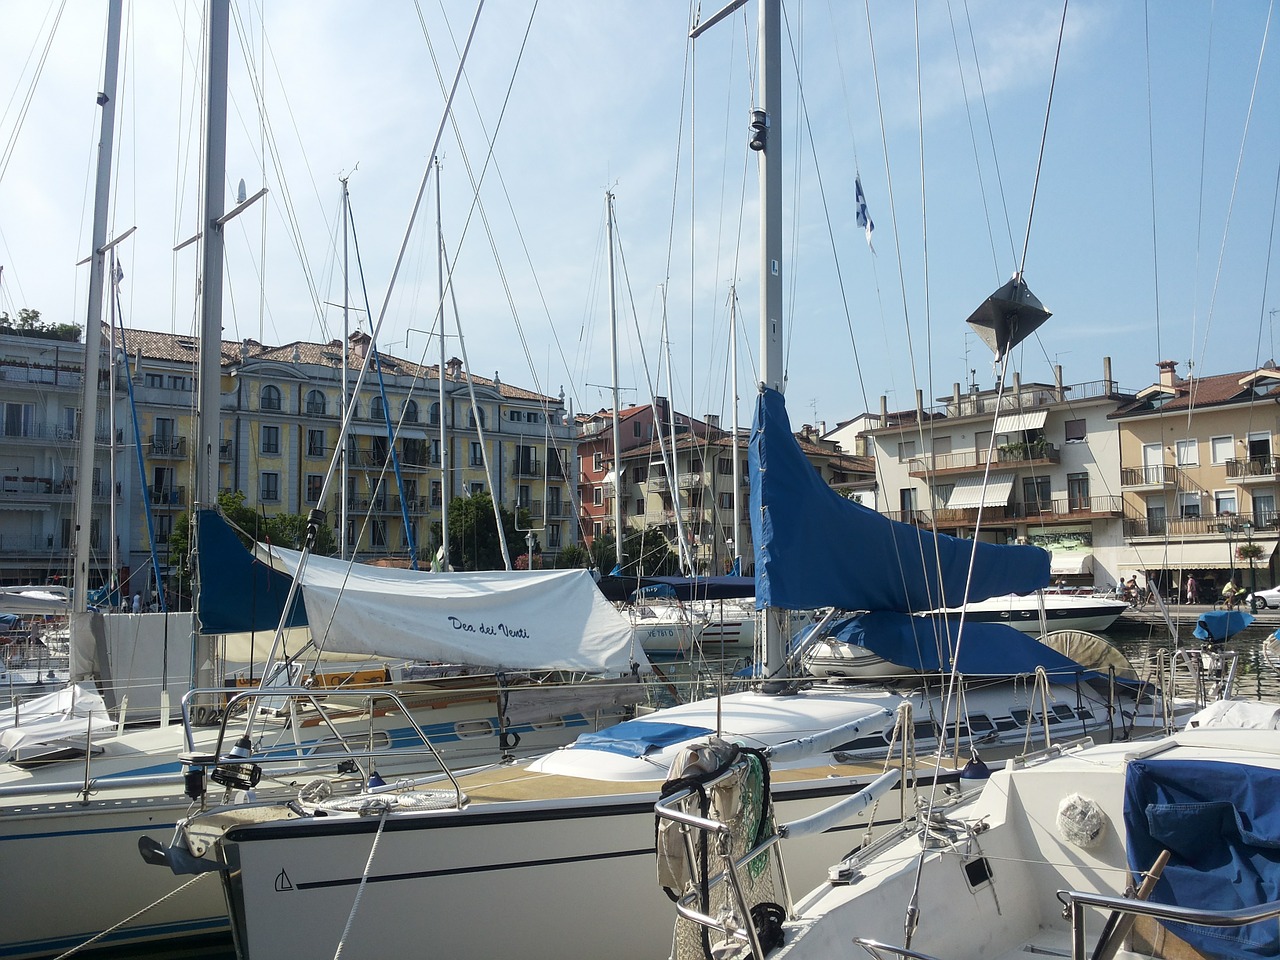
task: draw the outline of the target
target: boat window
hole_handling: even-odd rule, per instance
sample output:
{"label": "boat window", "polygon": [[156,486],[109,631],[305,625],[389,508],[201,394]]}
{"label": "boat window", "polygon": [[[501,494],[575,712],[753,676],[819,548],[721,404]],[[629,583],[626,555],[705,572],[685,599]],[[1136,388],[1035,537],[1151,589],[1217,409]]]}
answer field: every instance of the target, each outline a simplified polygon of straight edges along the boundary
{"label": "boat window", "polygon": [[358,739],[352,738],[346,740],[330,737],[318,743],[308,752],[309,756],[321,756],[363,751],[367,749],[376,750],[390,749],[391,743],[390,738],[385,732],[375,731],[370,740],[362,736]]}
{"label": "boat window", "polygon": [[975,734],[980,734],[989,732],[995,729],[995,725],[986,715],[970,715],[968,722],[969,729]]}
{"label": "boat window", "polygon": [[1026,726],[1028,721],[1029,711],[1025,708],[1015,708],[1010,711],[1011,717],[1018,726]]}
{"label": "boat window", "polygon": [[1058,718],[1065,720],[1075,719],[1075,712],[1070,706],[1063,704],[1055,704],[1052,709],[1053,714]]}
{"label": "boat window", "polygon": [[536,731],[560,729],[566,727],[566,720],[562,717],[540,722],[534,722],[530,724],[531,728]]}
{"label": "boat window", "polygon": [[968,883],[971,889],[975,889],[991,880],[993,875],[989,861],[983,856],[963,864],[963,869]]}
{"label": "boat window", "polygon": [[454,725],[455,732],[459,739],[473,739],[493,736],[495,732],[493,723],[485,718],[480,720],[464,721],[459,722]]}
{"label": "boat window", "polygon": [[917,741],[924,740],[931,740],[937,738],[937,729],[932,720],[916,721],[914,727],[914,734]]}

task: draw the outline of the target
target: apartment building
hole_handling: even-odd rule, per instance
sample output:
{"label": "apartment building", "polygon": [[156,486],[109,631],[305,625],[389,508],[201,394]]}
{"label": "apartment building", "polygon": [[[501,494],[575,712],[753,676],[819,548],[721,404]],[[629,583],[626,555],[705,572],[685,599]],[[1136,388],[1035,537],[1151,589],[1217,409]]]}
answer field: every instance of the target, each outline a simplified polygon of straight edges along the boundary
{"label": "apartment building", "polygon": [[877,466],[876,508],[893,518],[958,536],[1001,542],[1028,542],[1051,550],[1053,575],[1072,583],[1092,584],[1096,576],[1114,570],[1124,537],[1118,433],[1107,416],[1136,397],[1112,380],[1109,359],[1103,358],[1102,379],[1066,385],[1057,366],[1053,383],[1023,383],[1016,373],[1005,389],[962,391],[959,383],[934,406],[925,407],[918,391],[915,408],[891,413],[883,396],[877,424],[864,429]]}
{"label": "apartment building", "polygon": [[1110,415],[1118,430],[1121,464],[1120,485],[1125,507],[1126,546],[1117,563],[1121,573],[1144,572],[1171,591],[1189,575],[1220,588],[1233,575],[1237,584],[1269,586],[1277,581],[1274,559],[1278,528],[1277,489],[1280,485],[1280,459],[1275,456],[1276,436],[1280,428],[1280,372],[1272,362],[1258,369],[1210,376],[1179,378],[1175,360],[1158,363],[1159,379]]}

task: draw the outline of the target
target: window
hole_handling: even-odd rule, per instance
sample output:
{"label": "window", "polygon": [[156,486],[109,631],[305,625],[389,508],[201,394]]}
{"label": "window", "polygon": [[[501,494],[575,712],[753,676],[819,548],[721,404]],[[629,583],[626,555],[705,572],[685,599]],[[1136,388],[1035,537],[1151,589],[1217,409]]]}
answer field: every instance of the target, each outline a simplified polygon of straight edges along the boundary
{"label": "window", "polygon": [[307,429],[307,440],[306,453],[307,457],[322,458],[325,456],[325,431],[318,429]]}
{"label": "window", "polygon": [[947,506],[955,487],[955,483],[940,483],[935,485],[934,489],[935,493],[935,504],[941,508]]}
{"label": "window", "polygon": [[731,457],[722,457],[717,459],[717,473],[724,475],[728,475],[732,474],[733,468],[733,462]]}
{"label": "window", "polygon": [[432,403],[430,407],[429,419],[429,423],[433,425],[440,425],[440,405],[438,401]]}
{"label": "window", "polygon": [[442,483],[438,480],[432,480],[430,486],[431,507],[440,507],[442,504]]}
{"label": "window", "polygon": [[643,424],[638,420],[633,421],[633,437],[638,438],[642,438]]}
{"label": "window", "polygon": [[173,528],[174,515],[170,513],[158,513],[154,515],[156,539],[161,542],[166,541],[172,536]]}
{"label": "window", "polygon": [[308,415],[325,415],[327,406],[327,402],[325,396],[321,391],[313,389],[306,394],[305,410]]}
{"label": "window", "polygon": [[482,444],[478,441],[470,441],[470,466],[483,466],[484,462]]}
{"label": "window", "polygon": [[1065,442],[1069,443],[1078,442],[1082,442],[1086,439],[1087,433],[1086,422],[1084,419],[1066,420],[1065,427]]}
{"label": "window", "polygon": [[479,481],[471,481],[469,487],[469,491],[471,495],[479,494],[484,492],[484,483]]}
{"label": "window", "polygon": [[637,466],[632,468],[632,482],[636,484],[644,482],[645,478],[645,468],[642,466]]}
{"label": "window", "polygon": [[593,524],[592,533],[593,539],[599,539],[602,535],[602,523],[596,520]]}
{"label": "window", "polygon": [[164,376],[158,373],[146,373],[144,376],[144,386],[148,388],[163,388],[164,384]]}
{"label": "window", "polygon": [[469,426],[473,428],[477,426],[477,422],[481,428],[487,426],[485,412],[483,408],[474,408],[469,413]]}
{"label": "window", "polygon": [[369,408],[369,418],[372,420],[386,421],[385,408],[381,396],[375,396],[370,399]]}
{"label": "window", "polygon": [[952,437],[948,435],[946,436],[938,436],[933,438],[932,447],[932,451],[935,456],[948,454],[952,452]]}
{"label": "window", "polygon": [[901,488],[899,499],[900,509],[903,514],[912,514],[917,508],[917,490],[914,488]]}
{"label": "window", "polygon": [[403,414],[403,421],[407,423],[417,423],[419,420],[419,408],[417,402],[412,399],[407,399],[404,405]]}
{"label": "window", "polygon": [[323,475],[315,474],[308,474],[306,478],[306,499],[308,503],[315,504],[319,501],[323,483]]}
{"label": "window", "polygon": [[1176,462],[1178,466],[1193,466],[1198,465],[1198,443],[1196,439],[1181,439],[1176,441],[1175,449],[1176,455]]}
{"label": "window", "polygon": [[280,427],[272,425],[263,425],[261,428],[261,452],[265,455],[279,455],[280,451]]}
{"label": "window", "polygon": [[546,528],[547,542],[548,547],[552,549],[557,549],[561,546],[560,525],[554,524]]}
{"label": "window", "polygon": [[598,507],[603,505],[603,488],[599,486],[595,486],[593,489],[593,505]]}
{"label": "window", "polygon": [[898,461],[903,463],[916,455],[916,445],[914,440],[899,442],[897,446],[898,450]]}
{"label": "window", "polygon": [[[1147,532],[1152,535],[1160,535],[1166,532],[1167,527],[1165,503],[1162,498],[1151,498],[1146,501],[1147,521]],[[1198,497],[1195,503],[1195,516],[1199,515],[1199,504]]]}
{"label": "window", "polygon": [[282,398],[281,391],[275,385],[267,385],[262,388],[260,396],[260,409],[267,411],[280,411],[282,408]]}
{"label": "window", "polygon": [[373,519],[370,524],[370,536],[371,546],[377,548],[385,548],[387,545],[387,540],[386,521],[382,519]]}
{"label": "window", "polygon": [[634,504],[634,514],[641,517],[645,512],[645,501],[644,497],[636,497]]}
{"label": "window", "polygon": [[439,464],[441,461],[441,453],[440,440],[438,439],[432,439],[430,443],[430,462],[433,464]]}
{"label": "window", "polygon": [[1090,509],[1089,477],[1087,473],[1076,473],[1067,475],[1068,510],[1073,511],[1084,511]]}
{"label": "window", "polygon": [[530,423],[536,423],[541,422],[541,413],[534,411],[527,411],[525,415],[525,422]]}
{"label": "window", "polygon": [[593,455],[593,472],[600,473],[603,469],[603,452],[595,452]]}
{"label": "window", "polygon": [[1214,491],[1215,512],[1220,516],[1228,514],[1234,515],[1237,511],[1237,498],[1235,490],[1229,491]]}
{"label": "window", "polygon": [[11,437],[28,437],[33,435],[35,431],[34,418],[35,411],[34,404],[9,402],[4,405],[4,435]]}
{"label": "window", "polygon": [[279,481],[279,474],[275,472],[265,472],[260,474],[260,499],[264,502],[279,502],[280,498]]}
{"label": "window", "polygon": [[561,516],[561,491],[559,487],[549,487],[546,492],[547,500],[547,515],[550,517],[557,517]]}
{"label": "window", "polygon": [[703,470],[703,460],[699,457],[692,457],[689,463],[689,471],[692,473],[701,473]]}
{"label": "window", "polygon": [[1042,476],[1023,477],[1023,497],[1028,513],[1051,510],[1051,495],[1049,478]]}
{"label": "window", "polygon": [[[1201,510],[1200,494],[1196,492],[1180,492],[1178,496],[1178,502],[1179,518],[1200,518]],[[1150,507],[1148,512],[1150,517]]]}
{"label": "window", "polygon": [[513,422],[523,422],[523,411],[513,409],[509,411],[509,420]]}
{"label": "window", "polygon": [[190,392],[192,388],[192,381],[189,376],[173,375],[168,378],[168,383],[169,389],[179,391]]}
{"label": "window", "polygon": [[1233,457],[1233,436],[1219,436],[1210,438],[1210,443],[1211,464],[1218,465],[1224,464]]}

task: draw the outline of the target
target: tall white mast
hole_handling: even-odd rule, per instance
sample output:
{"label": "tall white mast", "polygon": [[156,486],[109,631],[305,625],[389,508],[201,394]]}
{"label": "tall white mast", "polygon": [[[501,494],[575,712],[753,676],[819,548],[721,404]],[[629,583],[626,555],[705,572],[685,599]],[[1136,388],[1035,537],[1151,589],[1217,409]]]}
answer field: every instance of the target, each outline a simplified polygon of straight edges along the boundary
{"label": "tall white mast", "polygon": [[[438,156],[434,159],[436,170],[436,209],[438,276],[438,295],[439,311],[437,319],[440,342],[440,354],[438,383],[439,389],[440,428],[441,494],[441,546],[442,554],[441,571],[448,570],[449,561],[448,504],[450,494],[449,486],[450,476],[445,378],[446,356],[444,287],[445,277],[441,203],[440,163]],[[500,494],[495,489],[493,498],[496,508]]]}
{"label": "tall white mast", "polygon": [[[348,179],[344,177],[341,181],[343,206],[343,326],[344,334],[341,355],[341,389],[340,412],[341,422],[345,424],[349,400],[348,371],[349,319],[350,308],[349,297],[349,259],[348,246],[349,194]],[[340,515],[339,528],[339,557],[345,561],[348,556],[347,532],[348,528],[348,510],[349,464],[346,444],[340,444],[340,449],[336,451],[341,463]]]}
{"label": "tall white mast", "polygon": [[610,316],[612,391],[613,472],[614,476],[613,513],[615,536],[615,560],[617,568],[621,569],[623,562],[623,540],[621,492],[621,452],[619,402],[619,388],[616,293],[613,228],[614,224],[613,194],[608,190],[606,194],[607,218],[609,297]]}
{"label": "tall white mast", "polygon": [[736,321],[736,288],[731,287],[730,298],[730,341],[731,397],[732,404],[731,417],[731,442],[732,465],[731,473],[733,522],[731,526],[733,534],[733,545],[732,552],[735,569],[740,573],[742,565],[741,536],[740,522],[741,514],[741,460],[736,446],[739,433],[738,408],[739,400],[737,378],[738,373]]}
{"label": "tall white mast", "polygon": [[114,137],[114,116],[117,85],[122,0],[109,0],[103,88],[97,100],[101,108],[99,151],[97,161],[95,200],[91,244],[91,269],[85,327],[84,379],[74,506],[74,566],[72,582],[72,628],[76,633],[70,645],[72,651],[71,680],[85,679],[89,665],[76,654],[77,641],[88,636],[87,618],[92,524],[93,476],[97,428],[97,405],[102,338],[101,325],[110,183]]}

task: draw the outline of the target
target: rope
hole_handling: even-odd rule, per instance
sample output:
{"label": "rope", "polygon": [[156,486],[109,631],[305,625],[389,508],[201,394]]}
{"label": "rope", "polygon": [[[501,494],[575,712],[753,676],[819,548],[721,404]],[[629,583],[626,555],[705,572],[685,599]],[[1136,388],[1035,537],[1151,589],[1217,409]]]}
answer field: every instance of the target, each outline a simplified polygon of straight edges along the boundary
{"label": "rope", "polygon": [[63,960],[89,947],[98,941],[129,923],[190,887],[199,881],[210,875],[213,871],[198,874],[188,881],[154,902],[114,925],[104,930],[88,940],[57,956],[54,960]]}
{"label": "rope", "polygon": [[366,887],[367,881],[389,811],[389,807],[384,808],[379,818],[379,823],[361,879],[347,920],[341,937],[334,955],[334,960],[338,960],[343,952],[347,939]]}

